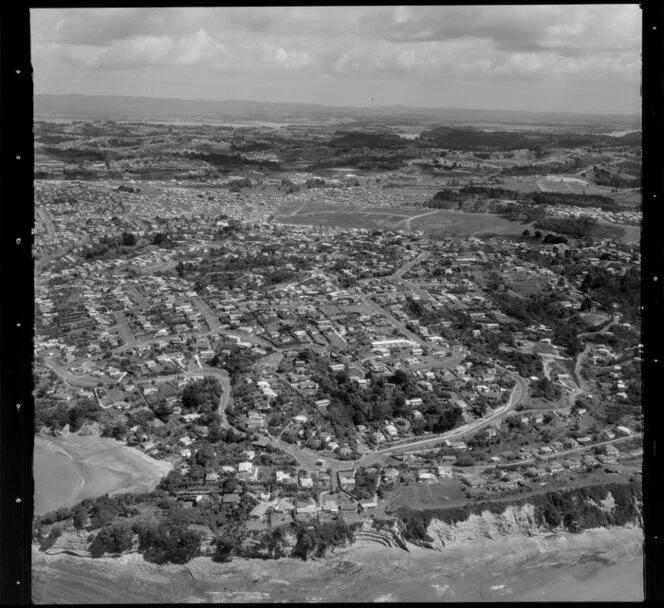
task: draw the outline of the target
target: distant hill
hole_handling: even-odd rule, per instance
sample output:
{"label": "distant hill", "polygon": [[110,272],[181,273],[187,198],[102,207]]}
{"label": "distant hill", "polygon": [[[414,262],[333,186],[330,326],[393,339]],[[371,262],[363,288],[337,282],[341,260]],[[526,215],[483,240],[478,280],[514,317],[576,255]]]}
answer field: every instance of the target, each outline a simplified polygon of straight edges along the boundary
{"label": "distant hill", "polygon": [[521,149],[539,150],[545,148],[574,148],[595,145],[641,145],[641,132],[632,133],[617,137],[600,134],[578,133],[568,129],[552,132],[541,133],[533,132],[485,131],[479,129],[443,126],[422,132],[421,137],[433,141],[440,147],[455,150],[469,151],[476,150],[494,150],[507,151]]}
{"label": "distant hill", "polygon": [[283,122],[352,120],[366,122],[391,122],[429,124],[454,123],[479,124],[486,123],[544,125],[587,125],[590,129],[610,124],[620,129],[640,129],[640,115],[600,115],[568,113],[461,109],[421,108],[401,106],[357,107],[337,107],[298,103],[281,103],[231,100],[221,101],[139,97],[71,95],[36,95],[34,99],[35,120],[59,119],[98,120],[215,122],[234,121],[266,121]]}

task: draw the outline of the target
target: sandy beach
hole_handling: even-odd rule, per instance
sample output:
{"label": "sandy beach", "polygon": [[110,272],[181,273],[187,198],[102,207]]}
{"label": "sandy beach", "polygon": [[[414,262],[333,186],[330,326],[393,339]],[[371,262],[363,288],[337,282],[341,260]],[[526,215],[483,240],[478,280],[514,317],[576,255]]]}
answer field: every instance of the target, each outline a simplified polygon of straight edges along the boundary
{"label": "sandy beach", "polygon": [[93,560],[65,555],[48,556],[33,552],[33,600],[36,604],[58,602],[78,603],[179,602],[332,602],[560,601],[567,600],[604,601],[639,601],[643,599],[643,580],[642,531],[638,528],[612,528],[549,537],[507,537],[436,552],[415,547],[410,552],[369,544],[357,544],[334,553],[324,559],[307,561],[284,559],[272,561],[235,559],[226,564],[215,564],[208,558],[197,558],[185,566],[157,566],[144,562],[138,554]]}
{"label": "sandy beach", "polygon": [[72,506],[84,499],[114,493],[151,491],[162,477],[172,469],[172,463],[155,460],[139,450],[112,439],[95,436],[70,434],[59,438],[36,436],[34,452],[35,514],[42,514],[62,506]]}

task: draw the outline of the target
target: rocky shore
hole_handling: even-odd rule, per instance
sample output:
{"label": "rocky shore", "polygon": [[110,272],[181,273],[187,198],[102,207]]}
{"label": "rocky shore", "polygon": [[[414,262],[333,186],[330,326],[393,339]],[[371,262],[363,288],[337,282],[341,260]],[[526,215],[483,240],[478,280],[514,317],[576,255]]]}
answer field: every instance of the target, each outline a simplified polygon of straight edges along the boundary
{"label": "rocky shore", "polygon": [[642,600],[643,532],[637,525],[613,528],[588,530],[577,534],[565,533],[529,535],[516,534],[459,542],[436,552],[408,543],[407,550],[383,545],[365,538],[322,559],[301,560],[290,558],[267,560],[235,558],[229,563],[216,563],[207,557],[199,557],[184,565],[156,566],[145,561],[136,553],[114,558],[91,559],[64,553],[49,555],[33,550],[33,603],[264,602],[297,601],[420,601],[621,600]]}

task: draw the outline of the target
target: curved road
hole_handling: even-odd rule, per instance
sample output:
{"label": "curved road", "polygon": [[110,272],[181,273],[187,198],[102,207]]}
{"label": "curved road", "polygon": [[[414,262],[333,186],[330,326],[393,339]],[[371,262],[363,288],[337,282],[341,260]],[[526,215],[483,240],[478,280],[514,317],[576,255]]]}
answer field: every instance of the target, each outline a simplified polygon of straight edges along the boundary
{"label": "curved road", "polygon": [[[320,466],[336,471],[379,463],[393,452],[410,450],[431,444],[439,443],[447,439],[457,439],[476,432],[483,427],[502,417],[527,398],[528,393],[526,381],[516,374],[512,374],[517,381],[506,404],[491,414],[479,420],[439,435],[396,446],[391,446],[379,451],[366,453],[355,461],[344,461],[324,456],[307,448],[301,448],[294,444],[287,443],[281,440],[262,435],[259,440],[261,444],[269,444],[293,456],[302,468],[313,468]],[[322,465],[316,465],[320,460]]]}

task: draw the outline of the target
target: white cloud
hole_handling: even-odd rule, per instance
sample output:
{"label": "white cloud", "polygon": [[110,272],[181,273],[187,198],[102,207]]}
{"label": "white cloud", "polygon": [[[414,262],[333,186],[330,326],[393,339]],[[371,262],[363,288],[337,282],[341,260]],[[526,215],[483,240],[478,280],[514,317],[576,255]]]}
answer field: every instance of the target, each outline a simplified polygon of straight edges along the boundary
{"label": "white cloud", "polygon": [[311,64],[311,60],[308,54],[305,52],[287,51],[283,48],[279,47],[274,50],[271,56],[271,58],[275,65],[281,68],[288,69],[298,69],[307,66]]}
{"label": "white cloud", "polygon": [[178,41],[173,57],[173,63],[180,65],[204,64],[208,62],[211,64],[218,64],[226,59],[228,54],[225,46],[212,39],[203,29],[199,29],[194,35],[183,38]]}

